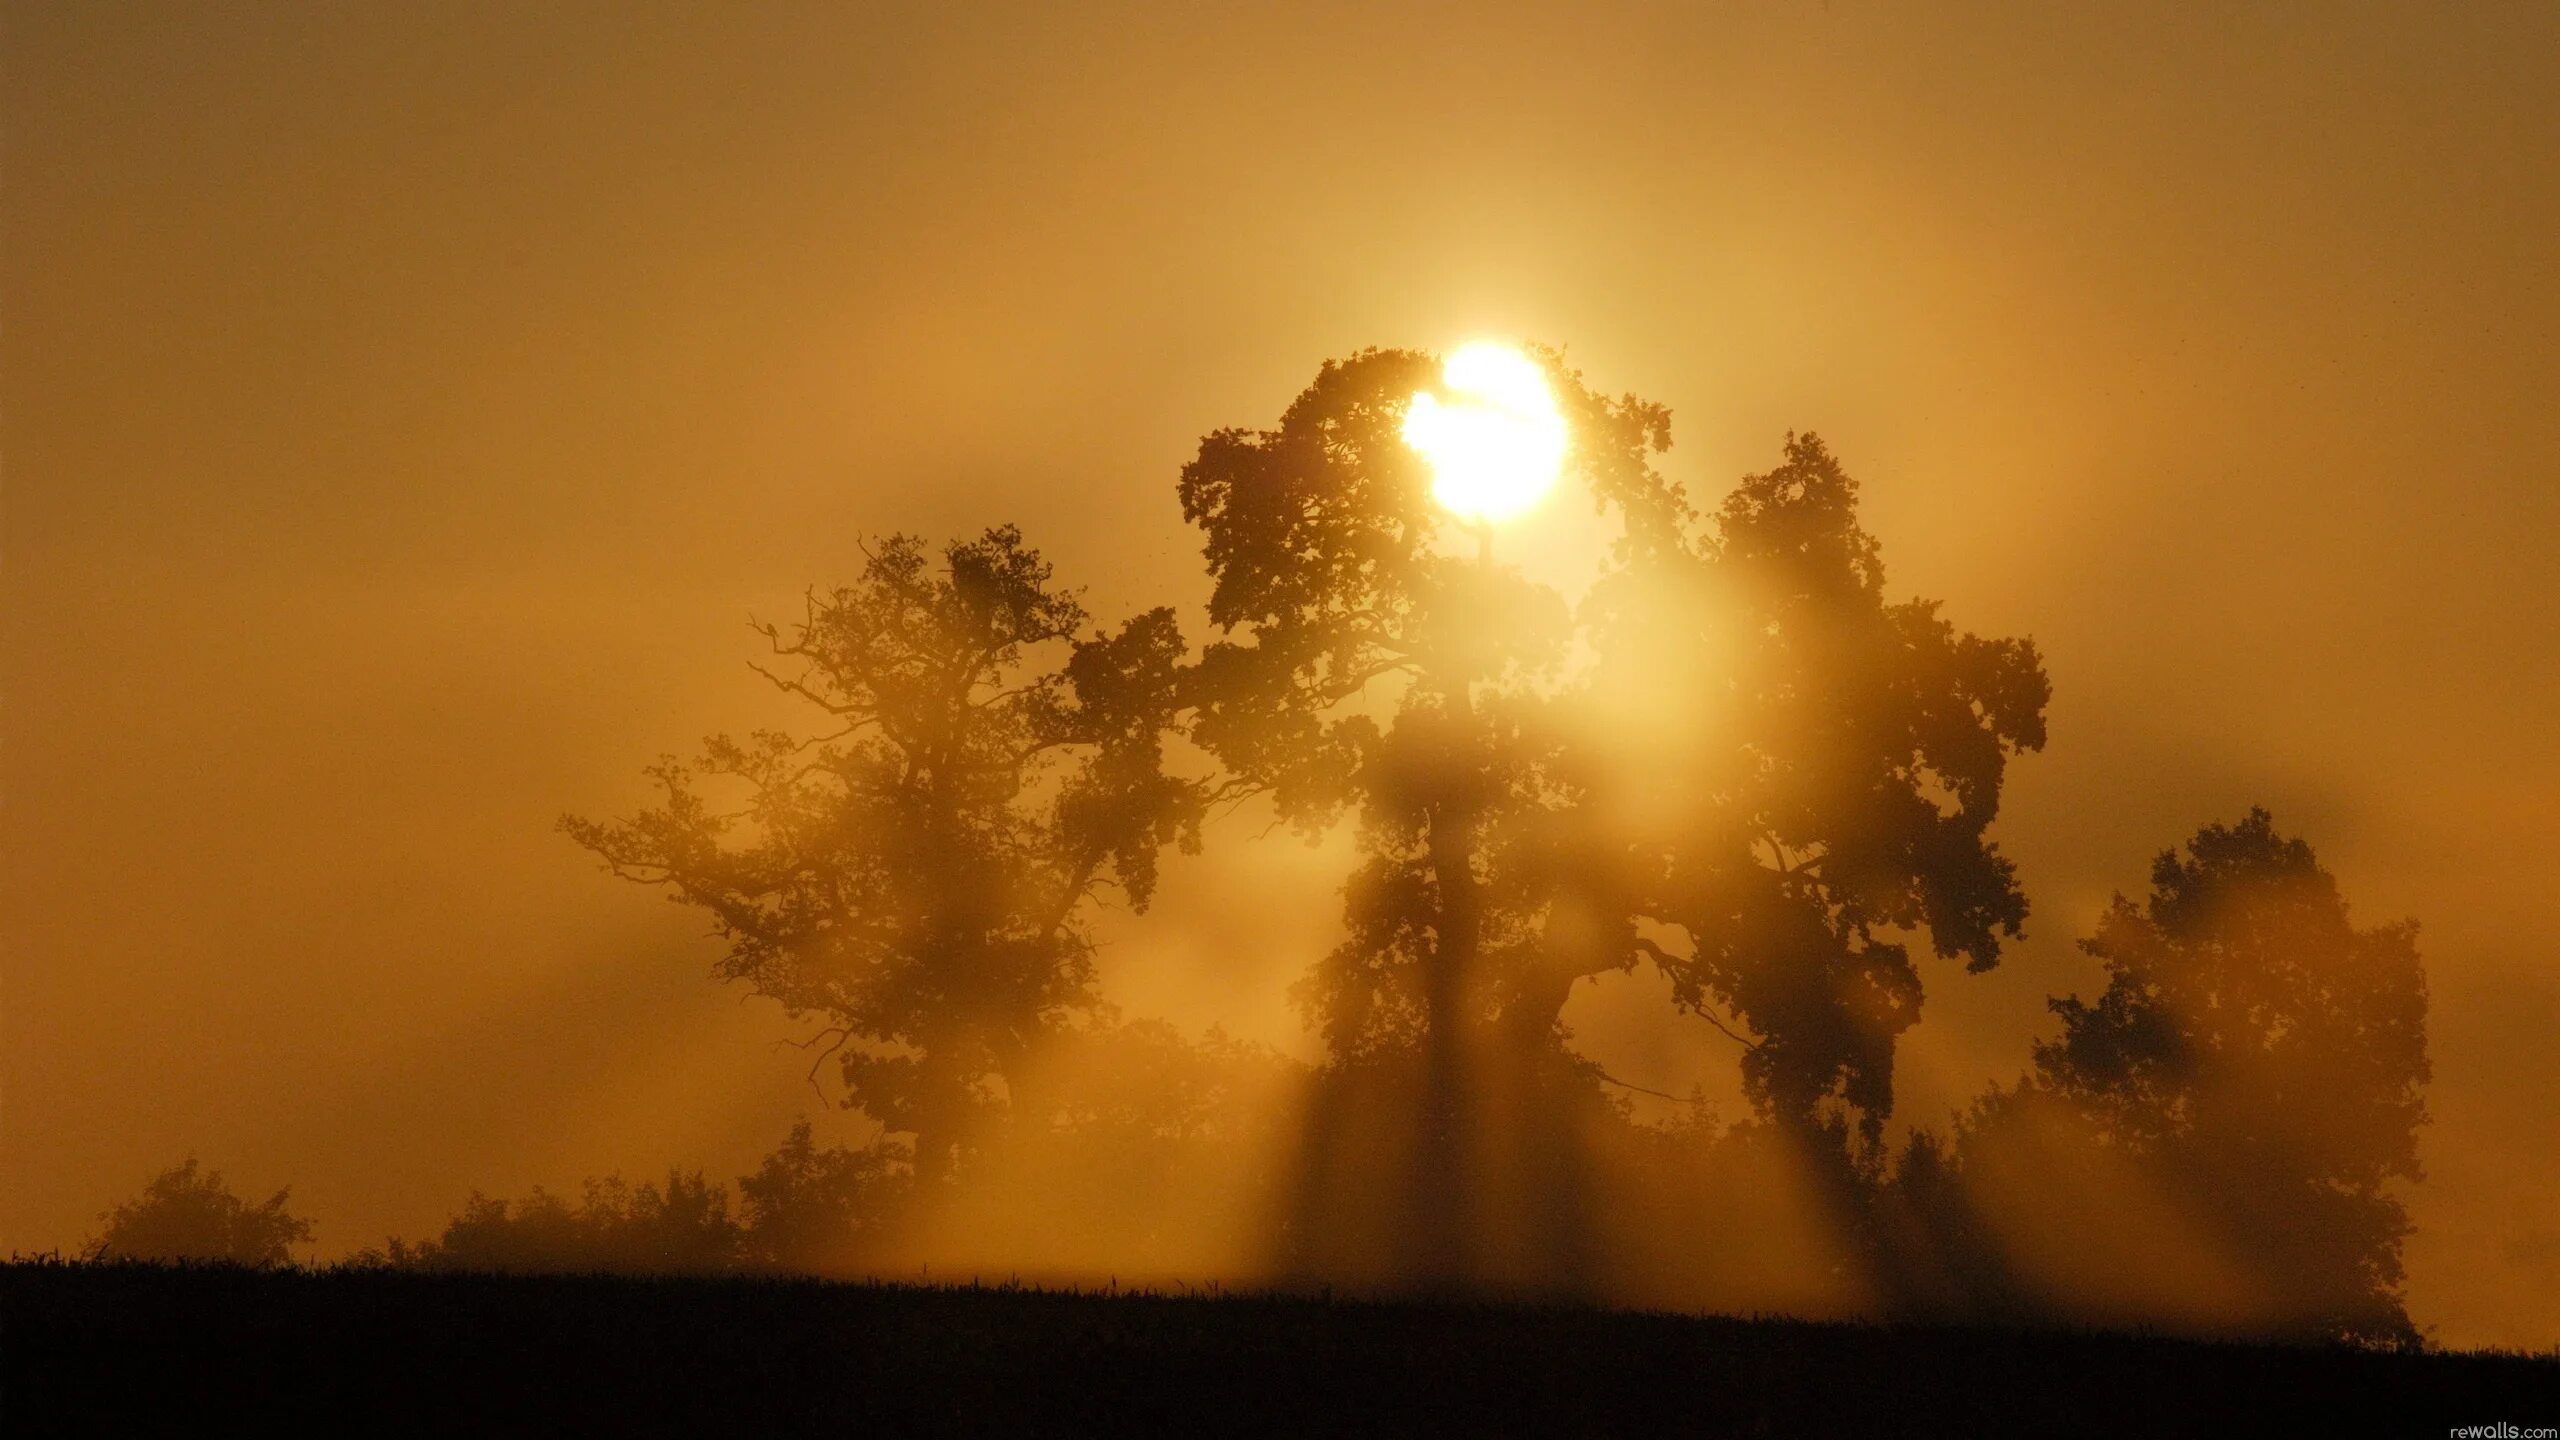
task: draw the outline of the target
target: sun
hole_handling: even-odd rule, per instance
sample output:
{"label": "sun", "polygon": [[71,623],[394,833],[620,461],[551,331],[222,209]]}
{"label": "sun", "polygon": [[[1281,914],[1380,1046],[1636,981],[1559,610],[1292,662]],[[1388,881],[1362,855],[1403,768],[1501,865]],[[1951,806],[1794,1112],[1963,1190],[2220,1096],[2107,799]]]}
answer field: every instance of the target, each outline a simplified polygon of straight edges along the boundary
{"label": "sun", "polygon": [[1402,437],[1426,457],[1434,471],[1433,497],[1439,504],[1469,524],[1488,525],[1516,517],[1534,506],[1556,481],[1568,449],[1568,430],[1542,366],[1515,346],[1481,340],[1461,347],[1445,358],[1441,391],[1415,393],[1402,426]]}

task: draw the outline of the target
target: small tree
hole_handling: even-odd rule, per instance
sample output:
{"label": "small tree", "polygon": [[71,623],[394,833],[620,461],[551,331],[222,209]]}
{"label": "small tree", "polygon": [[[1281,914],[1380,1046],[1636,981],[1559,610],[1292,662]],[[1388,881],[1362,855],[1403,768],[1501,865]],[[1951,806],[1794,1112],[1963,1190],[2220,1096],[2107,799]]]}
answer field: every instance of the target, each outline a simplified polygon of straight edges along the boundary
{"label": "small tree", "polygon": [[1184,643],[1169,609],[1148,611],[1113,633],[1084,635],[1087,613],[1013,527],[945,547],[937,563],[913,537],[893,537],[871,554],[857,583],[811,598],[798,626],[759,625],[779,666],[757,671],[825,717],[817,735],[713,736],[699,762],[657,765],[662,804],[620,824],[566,818],[562,828],[624,878],[667,887],[676,901],[708,911],[728,949],[719,971],[822,1025],[817,1038],[839,1057],[850,1103],[912,1140],[915,1169],[928,1180],[947,1174],[974,1123],[1025,1105],[1026,1059],[1065,1019],[1094,1005],[1092,945],[1082,926],[1090,901],[1107,888],[1142,910],[1151,896],[1162,845],[1197,846],[1198,787],[1166,773],[1162,746]]}
{"label": "small tree", "polygon": [[2093,1003],[2071,996],[2050,1002],[2064,1024],[2060,1038],[2037,1045],[2033,1082],[2072,1103],[2225,1241],[2256,1276],[2281,1328],[2385,1344],[2416,1340],[2401,1300],[2401,1245],[2411,1226],[2391,1184],[2420,1179],[2415,1132],[2425,1119],[2427,989],[2413,920],[2357,929],[2335,882],[2303,840],[2278,835],[2266,810],[2254,808],[2237,826],[2211,825],[2154,861],[2151,893],[2141,905],[2119,896],[2083,949],[2106,964],[2107,987]]}
{"label": "small tree", "polygon": [[166,1263],[217,1263],[266,1269],[291,1263],[291,1247],[312,1241],[315,1226],[287,1211],[289,1190],[280,1190],[262,1204],[250,1205],[229,1190],[219,1172],[202,1170],[192,1155],[183,1165],[161,1173],[136,1197],[102,1216],[105,1231],[86,1248],[93,1259]]}
{"label": "small tree", "polygon": [[905,1180],[881,1145],[853,1148],[817,1145],[809,1121],[798,1121],[782,1146],[764,1159],[757,1172],[740,1180],[747,1254],[762,1266],[816,1274],[848,1268],[862,1258],[862,1249],[885,1214],[894,1210],[897,1194]]}

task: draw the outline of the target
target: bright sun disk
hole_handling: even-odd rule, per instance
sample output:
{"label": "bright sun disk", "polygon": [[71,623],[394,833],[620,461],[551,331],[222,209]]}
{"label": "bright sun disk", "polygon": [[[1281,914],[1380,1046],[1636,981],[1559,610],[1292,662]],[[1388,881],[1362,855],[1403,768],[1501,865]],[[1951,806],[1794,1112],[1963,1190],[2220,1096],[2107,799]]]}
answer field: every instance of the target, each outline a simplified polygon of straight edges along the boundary
{"label": "bright sun disk", "polygon": [[1517,348],[1496,342],[1472,342],[1451,353],[1444,362],[1442,392],[1416,392],[1400,433],[1433,465],[1433,499],[1460,518],[1473,524],[1490,524],[1515,517],[1532,507],[1557,479],[1567,448],[1567,427],[1540,365]]}

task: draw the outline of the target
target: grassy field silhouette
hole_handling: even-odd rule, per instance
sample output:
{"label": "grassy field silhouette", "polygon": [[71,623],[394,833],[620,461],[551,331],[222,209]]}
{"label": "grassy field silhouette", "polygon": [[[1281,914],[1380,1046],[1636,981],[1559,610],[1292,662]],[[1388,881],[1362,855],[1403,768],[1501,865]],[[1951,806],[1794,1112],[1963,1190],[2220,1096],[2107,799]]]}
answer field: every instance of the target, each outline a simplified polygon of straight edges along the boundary
{"label": "grassy field silhouette", "polygon": [[881,1433],[1258,1433],[2120,1435],[2277,1433],[2440,1434],[2476,1423],[2542,1424],[2560,1410],[2560,1357],[2241,1345],[2139,1335],[1818,1323],[1504,1305],[1358,1301],[1306,1296],[1064,1293],[1005,1285],[937,1287],[786,1280],[483,1276],[18,1262],[0,1269],[8,1341],[0,1420],[13,1433],[149,1433],[248,1415],[332,1432],[700,1432],[786,1425]]}

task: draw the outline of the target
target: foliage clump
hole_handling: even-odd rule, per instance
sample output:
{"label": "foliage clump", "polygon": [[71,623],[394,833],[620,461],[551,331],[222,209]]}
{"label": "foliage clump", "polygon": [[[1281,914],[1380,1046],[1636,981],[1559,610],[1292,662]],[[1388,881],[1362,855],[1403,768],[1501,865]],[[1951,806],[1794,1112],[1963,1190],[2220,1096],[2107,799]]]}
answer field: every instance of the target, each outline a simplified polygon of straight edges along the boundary
{"label": "foliage clump", "polygon": [[139,1195],[103,1215],[104,1231],[84,1248],[90,1259],[166,1263],[208,1263],[266,1269],[291,1263],[294,1246],[311,1243],[316,1227],[288,1210],[289,1190],[280,1190],[263,1202],[252,1204],[232,1192],[218,1171],[203,1170],[192,1155],[185,1162],[156,1176]]}

